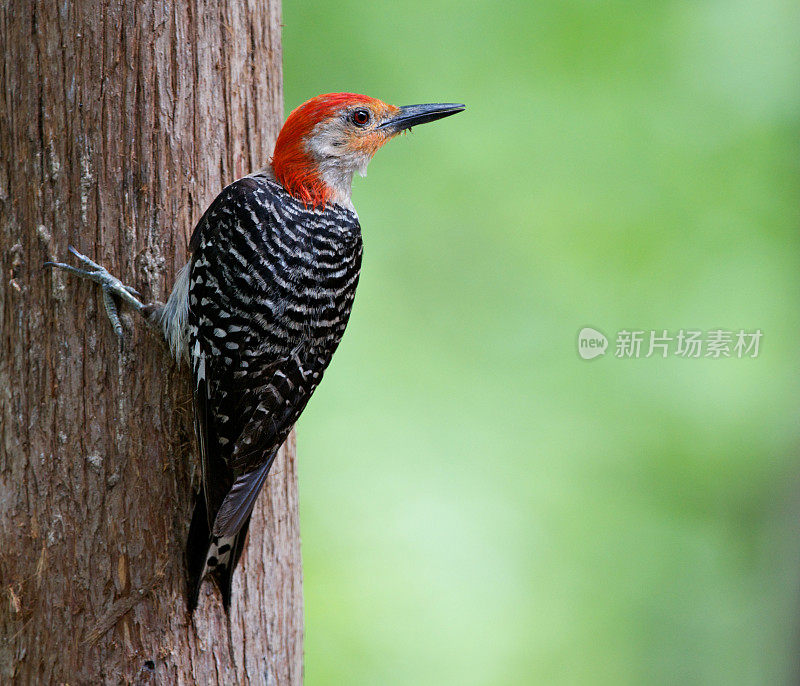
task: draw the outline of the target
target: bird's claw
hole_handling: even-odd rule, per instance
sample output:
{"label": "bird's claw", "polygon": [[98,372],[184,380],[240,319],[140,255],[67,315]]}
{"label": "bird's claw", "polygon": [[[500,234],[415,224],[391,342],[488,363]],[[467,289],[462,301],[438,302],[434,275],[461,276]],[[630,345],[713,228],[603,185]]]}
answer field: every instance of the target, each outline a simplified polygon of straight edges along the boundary
{"label": "bird's claw", "polygon": [[45,262],[44,267],[54,267],[75,275],[98,283],[101,287],[105,309],[116,335],[122,340],[123,336],[122,326],[119,315],[115,296],[126,302],[140,312],[144,306],[135,296],[141,297],[138,291],[131,287],[125,285],[118,279],[109,273],[106,269],[78,251],[73,246],[69,246],[69,252],[77,258],[85,268],[80,269],[66,263],[54,262]]}

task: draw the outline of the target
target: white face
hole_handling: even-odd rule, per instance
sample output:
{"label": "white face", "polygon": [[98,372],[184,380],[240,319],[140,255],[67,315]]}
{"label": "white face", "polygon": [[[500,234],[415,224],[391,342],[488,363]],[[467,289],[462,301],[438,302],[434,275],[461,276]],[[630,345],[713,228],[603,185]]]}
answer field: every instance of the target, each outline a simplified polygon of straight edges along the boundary
{"label": "white face", "polygon": [[320,175],[325,183],[332,188],[338,202],[349,202],[353,174],[357,172],[362,176],[366,176],[368,164],[378,149],[396,134],[389,131],[378,129],[379,125],[385,118],[393,115],[397,108],[382,103],[383,108],[364,104],[344,108],[332,116],[317,124],[305,141],[306,150],[317,163]]}

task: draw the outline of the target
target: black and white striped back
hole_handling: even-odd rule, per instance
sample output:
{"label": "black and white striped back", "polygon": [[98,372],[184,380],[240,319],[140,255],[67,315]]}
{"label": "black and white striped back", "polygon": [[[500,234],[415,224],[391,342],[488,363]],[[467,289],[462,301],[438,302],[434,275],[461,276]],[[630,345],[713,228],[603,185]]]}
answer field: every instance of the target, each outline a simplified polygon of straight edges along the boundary
{"label": "black and white striped back", "polygon": [[[204,555],[189,551],[195,601],[205,571],[213,572],[228,604],[230,576],[241,552],[241,543],[257,493],[263,484],[271,462],[320,381],[345,330],[358,281],[362,251],[360,225],[353,209],[331,204],[320,210],[305,207],[265,172],[240,179],[223,190],[198,223],[190,244],[192,259],[182,285],[179,279],[162,320],[166,332],[190,360],[194,382],[195,421],[202,462],[205,518],[208,529],[190,534],[190,546],[205,545]],[[227,561],[206,566],[212,534],[216,539],[239,539]],[[201,525],[193,520],[193,530]]]}

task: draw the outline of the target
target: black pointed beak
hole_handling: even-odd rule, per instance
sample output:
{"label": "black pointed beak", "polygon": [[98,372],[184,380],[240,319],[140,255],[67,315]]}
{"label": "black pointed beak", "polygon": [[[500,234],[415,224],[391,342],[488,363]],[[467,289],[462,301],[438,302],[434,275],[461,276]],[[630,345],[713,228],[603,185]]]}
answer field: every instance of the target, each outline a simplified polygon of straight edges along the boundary
{"label": "black pointed beak", "polygon": [[426,104],[403,106],[399,108],[399,113],[381,123],[378,128],[397,133],[417,125],[430,122],[464,111],[465,107],[463,104],[443,103],[436,103],[432,104]]}

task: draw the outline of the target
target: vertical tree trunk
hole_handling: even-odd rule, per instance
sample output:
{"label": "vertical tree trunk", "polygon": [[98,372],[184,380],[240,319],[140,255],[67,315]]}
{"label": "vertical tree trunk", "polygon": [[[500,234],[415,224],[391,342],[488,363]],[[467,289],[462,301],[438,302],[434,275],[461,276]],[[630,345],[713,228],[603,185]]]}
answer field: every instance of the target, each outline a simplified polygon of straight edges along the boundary
{"label": "vertical tree trunk", "polygon": [[289,438],[255,510],[247,551],[236,575],[230,623],[208,581],[193,619],[186,613],[183,550],[199,473],[191,425],[191,400],[187,369],[178,369],[163,346],[140,320],[127,316],[125,348],[118,346],[95,285],[40,267],[45,260],[64,258],[71,243],[150,299],[165,299],[176,271],[186,260],[189,231],[225,184],[266,164],[282,117],[280,12],[278,0],[124,0],[55,2],[6,0],[0,7],[0,465],[0,683],[300,683],[302,671],[302,607],[294,441]]}

